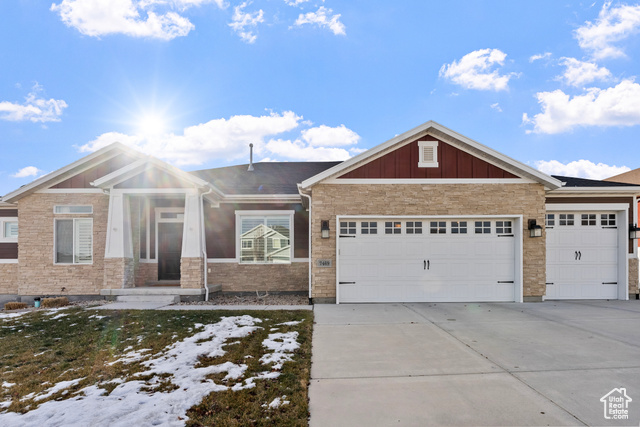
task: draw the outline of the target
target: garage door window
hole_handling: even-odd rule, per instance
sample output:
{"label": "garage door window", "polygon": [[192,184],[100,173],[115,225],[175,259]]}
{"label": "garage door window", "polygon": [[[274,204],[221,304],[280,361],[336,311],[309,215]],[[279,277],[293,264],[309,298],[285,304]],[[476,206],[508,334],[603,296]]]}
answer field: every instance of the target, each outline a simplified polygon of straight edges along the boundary
{"label": "garage door window", "polygon": [[546,227],[554,227],[555,225],[555,214],[546,214],[545,217],[545,223]]}
{"label": "garage door window", "polygon": [[616,226],[616,215],[614,214],[601,214],[601,225],[604,226]]}
{"label": "garage door window", "polygon": [[489,221],[475,221],[475,234],[490,234],[491,232],[491,222]]}
{"label": "garage door window", "polygon": [[581,225],[584,226],[595,226],[596,224],[596,214],[581,214]]}
{"label": "garage door window", "polygon": [[574,214],[559,214],[559,226],[573,226],[574,224]]}
{"label": "garage door window", "polygon": [[465,221],[452,221],[451,224],[451,234],[467,234],[467,222]]}
{"label": "garage door window", "polygon": [[355,235],[356,233],[356,223],[355,221],[353,222],[340,222],[340,234],[343,235]]}
{"label": "garage door window", "polygon": [[431,221],[430,224],[430,234],[446,234],[446,222],[444,221]]}
{"label": "garage door window", "polygon": [[377,234],[377,222],[362,222],[361,225],[361,234],[366,235],[373,235]]}
{"label": "garage door window", "polygon": [[420,221],[410,221],[406,222],[406,234],[422,234],[422,222]]}
{"label": "garage door window", "polygon": [[512,222],[510,221],[496,221],[496,233],[499,234],[512,234]]}
{"label": "garage door window", "polygon": [[385,234],[401,234],[402,230],[402,226],[401,222],[392,222],[389,221],[385,222]]}

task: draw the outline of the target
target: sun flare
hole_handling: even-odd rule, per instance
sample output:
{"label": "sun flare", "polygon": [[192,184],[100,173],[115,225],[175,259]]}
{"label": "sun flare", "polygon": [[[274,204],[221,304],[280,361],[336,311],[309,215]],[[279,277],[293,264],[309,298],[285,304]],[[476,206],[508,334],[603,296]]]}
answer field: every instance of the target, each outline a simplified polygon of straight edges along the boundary
{"label": "sun flare", "polygon": [[140,118],[137,124],[137,132],[142,135],[147,136],[155,136],[162,135],[166,130],[166,119],[158,115],[149,114]]}

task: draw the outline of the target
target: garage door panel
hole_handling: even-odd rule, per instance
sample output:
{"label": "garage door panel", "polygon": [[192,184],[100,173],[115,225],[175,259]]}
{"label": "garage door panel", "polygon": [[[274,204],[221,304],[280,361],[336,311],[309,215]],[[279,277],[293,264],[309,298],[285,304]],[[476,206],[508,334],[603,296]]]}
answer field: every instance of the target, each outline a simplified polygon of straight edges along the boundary
{"label": "garage door panel", "polygon": [[[487,234],[474,234],[473,221],[467,221],[466,227],[459,220],[455,226],[465,227],[463,232],[451,233],[451,220],[436,221],[440,230],[444,221],[446,225],[446,233],[431,234],[428,221],[422,220],[422,233],[407,233],[407,227],[415,227],[416,220],[402,220],[402,234],[357,235],[353,238],[341,239],[339,255],[339,281],[355,281],[355,285],[339,284],[339,302],[346,302],[496,301],[515,301],[514,283],[498,284],[498,281],[514,282],[516,269],[515,254],[515,239],[511,237],[497,237],[494,220],[492,220],[492,232]],[[387,221],[377,220],[379,233],[385,231],[380,225]],[[361,220],[371,222],[376,220]]]}

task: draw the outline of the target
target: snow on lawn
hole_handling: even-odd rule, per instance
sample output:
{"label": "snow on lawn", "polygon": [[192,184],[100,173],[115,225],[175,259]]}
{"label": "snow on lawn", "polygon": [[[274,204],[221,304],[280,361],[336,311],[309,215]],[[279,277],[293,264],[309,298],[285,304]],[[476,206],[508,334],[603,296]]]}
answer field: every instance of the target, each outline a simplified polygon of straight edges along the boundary
{"label": "snow on lawn", "polygon": [[[204,397],[214,391],[237,390],[254,387],[254,380],[278,378],[279,372],[262,372],[231,387],[214,383],[207,375],[226,372],[225,379],[241,379],[248,365],[228,362],[219,365],[198,366],[199,356],[217,357],[225,354],[223,347],[227,344],[227,340],[245,337],[260,327],[261,319],[246,315],[224,318],[215,324],[195,325],[196,333],[192,336],[168,346],[160,355],[150,355],[141,364],[148,369],[125,380],[117,379],[110,382],[120,384],[107,396],[105,390],[95,385],[88,386],[78,391],[69,399],[56,401],[51,400],[22,415],[14,412],[0,413],[0,425],[22,426],[39,425],[57,426],[90,425],[128,426],[135,425],[154,425],[173,426],[184,425],[187,410],[202,401]],[[283,362],[291,359],[290,353],[300,346],[296,341],[298,332],[283,334],[271,334],[263,342],[263,346],[273,352],[260,359],[263,364],[275,363],[272,369],[280,370]],[[36,398],[43,398],[72,387],[82,379],[58,383]],[[142,390],[169,379],[177,388],[171,391],[150,393]],[[118,361],[125,364],[136,359],[130,352]],[[134,379],[142,376],[154,376],[147,382]],[[141,356],[143,352],[139,350],[136,356]]]}
{"label": "snow on lawn", "polygon": [[21,311],[23,312],[7,313],[0,313],[0,319],[7,319],[19,317],[23,315],[32,312],[30,311]]}

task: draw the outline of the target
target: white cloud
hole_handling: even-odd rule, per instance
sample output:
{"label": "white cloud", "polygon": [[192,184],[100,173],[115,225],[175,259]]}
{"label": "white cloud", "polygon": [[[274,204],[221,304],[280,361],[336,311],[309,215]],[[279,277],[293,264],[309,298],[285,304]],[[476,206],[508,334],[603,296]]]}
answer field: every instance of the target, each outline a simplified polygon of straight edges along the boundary
{"label": "white cloud", "polygon": [[551,57],[552,54],[549,52],[544,52],[546,53],[533,55],[529,58],[529,62],[532,63],[535,61],[548,58]]}
{"label": "white cloud", "polygon": [[630,5],[620,5],[611,9],[611,2],[605,2],[602,8],[595,23],[588,21],[581,27],[575,31],[575,35],[581,48],[590,52],[595,59],[613,58],[626,56],[623,49],[614,45],[614,44],[623,40],[636,33],[640,30],[640,5],[628,6]]}
{"label": "white cloud", "polygon": [[462,57],[459,62],[454,60],[451,64],[444,64],[440,70],[439,75],[455,83],[468,89],[485,90],[493,90],[498,91],[508,89],[508,81],[516,74],[512,73],[505,75],[501,75],[497,69],[493,69],[496,65],[501,66],[503,65],[507,55],[498,49],[481,49],[470,53]]}
{"label": "white cloud", "polygon": [[333,147],[337,145],[355,144],[360,138],[357,134],[343,125],[333,128],[324,125],[301,131],[300,136],[294,139],[278,138],[278,136],[296,129],[303,123],[303,118],[290,111],[279,114],[273,113],[262,116],[237,115],[226,119],[217,119],[201,124],[185,128],[181,135],[166,134],[155,137],[146,137],[142,135],[131,135],[115,132],[104,133],[78,149],[82,152],[93,152],[114,142],[121,143],[179,166],[190,165],[200,165],[215,159],[230,161],[246,158],[248,144],[253,142],[256,161],[275,158],[288,160],[343,160],[350,157],[348,150]]}
{"label": "white cloud", "polygon": [[64,100],[48,99],[40,98],[40,92],[42,92],[42,87],[36,83],[33,87],[31,92],[27,96],[24,103],[14,103],[6,101],[0,102],[0,120],[15,121],[48,122],[58,122],[63,111],[68,105]]}
{"label": "white cloud", "polygon": [[34,177],[42,173],[43,171],[33,166],[28,166],[21,169],[17,172],[16,173],[11,175],[12,177],[17,178],[23,178],[27,177],[34,176]]}
{"label": "white cloud", "polygon": [[298,140],[293,141],[289,140],[273,139],[266,144],[266,149],[270,152],[280,156],[295,160],[316,161],[330,161],[345,160],[351,157],[348,151],[342,148],[322,147],[315,147],[304,144],[302,141]]}
{"label": "white cloud", "polygon": [[333,10],[320,6],[316,12],[311,12],[304,14],[300,14],[294,24],[294,26],[301,26],[306,24],[315,25],[326,28],[332,31],[334,35],[346,35],[346,27],[340,20],[341,14],[337,14],[330,16],[333,12]]}
{"label": "white cloud", "polygon": [[343,146],[356,144],[359,141],[360,137],[357,133],[347,128],[343,124],[337,127],[330,127],[323,125],[305,130],[301,132],[302,139],[311,146],[316,147],[322,146],[329,147]]}
{"label": "white cloud", "polygon": [[255,28],[260,23],[264,22],[264,11],[261,9],[258,11],[252,13],[248,12],[246,13],[242,10],[251,3],[248,2],[245,2],[235,7],[232,21],[229,25],[240,37],[244,41],[250,44],[256,42],[257,36],[252,32],[254,31],[246,27]]}
{"label": "white cloud", "polygon": [[572,97],[561,90],[556,90],[552,92],[540,92],[535,95],[543,111],[530,119],[526,113],[522,115],[524,124],[533,124],[534,128],[526,132],[554,134],[569,131],[578,126],[631,126],[640,125],[640,85],[630,80],[624,80],[615,86],[607,89],[589,88],[585,94]]}
{"label": "white cloud", "polygon": [[499,112],[501,112],[503,111],[499,105],[499,103],[493,103],[495,104],[491,104],[490,107],[495,110]]}
{"label": "white cloud", "polygon": [[[52,4],[51,11],[57,12],[66,25],[76,29],[86,35],[96,37],[112,34],[122,34],[134,37],[147,37],[168,40],[187,35],[190,31],[194,29],[194,25],[186,18],[173,11],[158,14],[151,9],[160,4],[164,5],[168,2],[153,0],[149,1],[119,0],[64,0],[59,4]],[[175,4],[183,9],[191,5],[198,5],[204,3],[204,0],[174,0]]]}
{"label": "white cloud", "polygon": [[581,61],[574,58],[562,57],[560,63],[567,68],[566,69],[563,75],[556,77],[556,79],[564,82],[569,85],[577,87],[584,87],[584,85],[598,80],[608,80],[612,78],[611,72],[606,67],[598,67],[598,65],[594,63]]}
{"label": "white cloud", "polygon": [[549,161],[539,161],[535,162],[535,167],[542,172],[551,175],[556,175],[592,179],[599,180],[623,173],[631,169],[625,166],[612,166],[601,163],[596,164],[587,160],[582,160],[574,161],[564,164],[555,160]]}
{"label": "white cloud", "polygon": [[292,6],[299,6],[299,5],[307,2],[311,0],[284,0],[287,5]]}

